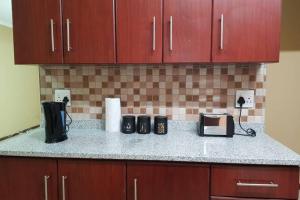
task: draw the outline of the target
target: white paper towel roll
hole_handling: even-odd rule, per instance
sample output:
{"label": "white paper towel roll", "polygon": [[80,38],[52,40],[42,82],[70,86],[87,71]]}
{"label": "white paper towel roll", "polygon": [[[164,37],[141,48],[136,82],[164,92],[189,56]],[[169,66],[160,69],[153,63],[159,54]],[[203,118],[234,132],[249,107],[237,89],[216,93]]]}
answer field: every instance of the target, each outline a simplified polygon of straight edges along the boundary
{"label": "white paper towel roll", "polygon": [[105,117],[105,128],[107,132],[120,132],[121,120],[121,111],[120,98],[106,98],[105,101],[105,112],[106,110]]}

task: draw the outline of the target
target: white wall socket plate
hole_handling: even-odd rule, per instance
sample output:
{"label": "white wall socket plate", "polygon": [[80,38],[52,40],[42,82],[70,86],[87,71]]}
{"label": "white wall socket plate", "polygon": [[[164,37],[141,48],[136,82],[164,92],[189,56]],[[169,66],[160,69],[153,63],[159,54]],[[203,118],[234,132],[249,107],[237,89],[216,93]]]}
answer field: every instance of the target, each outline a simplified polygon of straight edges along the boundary
{"label": "white wall socket plate", "polygon": [[255,91],[253,90],[237,90],[236,93],[235,107],[237,108],[241,107],[240,106],[237,102],[239,98],[240,97],[244,97],[245,101],[245,105],[244,103],[243,108],[254,108],[255,106]]}
{"label": "white wall socket plate", "polygon": [[69,100],[69,103],[68,101],[67,106],[71,106],[71,97],[70,90],[66,89],[56,89],[55,92],[55,97],[54,101],[57,102],[63,102],[64,97],[66,97],[67,96]]}

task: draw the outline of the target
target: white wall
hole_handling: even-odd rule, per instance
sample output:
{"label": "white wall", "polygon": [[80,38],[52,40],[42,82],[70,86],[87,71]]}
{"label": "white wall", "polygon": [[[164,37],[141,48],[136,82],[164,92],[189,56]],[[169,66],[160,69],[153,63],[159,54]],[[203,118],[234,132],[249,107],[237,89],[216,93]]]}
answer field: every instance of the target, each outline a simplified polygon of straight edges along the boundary
{"label": "white wall", "polygon": [[0,0],[0,25],[9,26],[7,27],[12,27],[12,19],[11,14],[12,16],[11,5],[11,0]]}

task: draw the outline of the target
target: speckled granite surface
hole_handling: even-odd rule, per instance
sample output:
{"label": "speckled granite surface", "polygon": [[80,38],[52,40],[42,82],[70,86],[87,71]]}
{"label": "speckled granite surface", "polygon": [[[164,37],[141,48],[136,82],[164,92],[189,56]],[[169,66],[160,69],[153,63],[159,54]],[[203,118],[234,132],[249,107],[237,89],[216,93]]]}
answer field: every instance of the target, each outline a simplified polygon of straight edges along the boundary
{"label": "speckled granite surface", "polygon": [[[72,129],[104,129],[105,125],[105,121],[103,120],[73,120],[73,121],[70,127]],[[174,130],[189,131],[197,131],[198,129],[198,124],[194,121],[184,121],[172,120],[168,120],[168,129],[172,131]],[[257,132],[263,132],[264,128],[264,124],[260,123],[244,123],[243,126],[248,127],[254,128]],[[237,123],[235,127],[237,132],[241,131]],[[44,127],[44,122],[42,119],[41,123],[41,127]],[[153,124],[153,119],[152,121],[152,126]]]}
{"label": "speckled granite surface", "polygon": [[271,138],[267,135],[261,132],[255,138],[235,135],[234,138],[221,138],[201,137],[197,135],[195,131],[189,131],[181,129],[176,130],[172,130],[166,135],[161,136],[153,134],[146,135],[132,134],[128,135],[120,133],[107,133],[100,129],[72,129],[69,133],[69,139],[63,142],[55,144],[44,144],[44,129],[39,128],[9,139],[0,142],[0,155],[40,157],[75,158],[138,160],[165,161],[178,161],[195,162],[218,163],[249,164],[278,165],[289,165],[300,166],[300,159],[299,155],[289,149]]}

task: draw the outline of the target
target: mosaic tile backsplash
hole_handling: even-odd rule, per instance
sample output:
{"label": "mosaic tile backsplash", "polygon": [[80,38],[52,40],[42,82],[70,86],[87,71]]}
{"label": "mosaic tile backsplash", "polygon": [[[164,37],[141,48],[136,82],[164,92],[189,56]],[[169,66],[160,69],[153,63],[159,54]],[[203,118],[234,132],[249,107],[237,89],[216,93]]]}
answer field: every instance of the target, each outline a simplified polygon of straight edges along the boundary
{"label": "mosaic tile backsplash", "polygon": [[263,65],[256,64],[254,65],[219,65],[215,66],[193,65],[131,65],[109,66],[40,66],[40,75],[41,101],[53,101],[55,89],[67,88],[71,90],[72,106],[68,109],[73,119],[104,119],[104,106],[106,97],[121,97],[122,114],[133,114],[166,115],[173,120],[198,120],[200,112],[211,113],[228,113],[232,114],[237,118],[240,110],[234,108],[235,92],[238,89],[251,89],[255,90],[255,108],[242,110],[242,121],[247,122],[264,122],[266,67]]}

